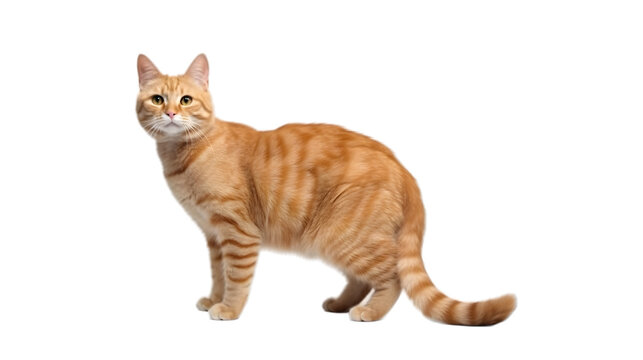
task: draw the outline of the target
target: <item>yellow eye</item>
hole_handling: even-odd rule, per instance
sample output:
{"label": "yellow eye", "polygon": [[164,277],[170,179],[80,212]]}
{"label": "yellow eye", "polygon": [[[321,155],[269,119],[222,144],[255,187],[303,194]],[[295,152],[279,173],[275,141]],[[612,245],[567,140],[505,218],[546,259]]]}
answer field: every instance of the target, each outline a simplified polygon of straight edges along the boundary
{"label": "yellow eye", "polygon": [[158,105],[160,105],[164,103],[164,98],[162,96],[158,95],[154,95],[153,97],[152,95],[152,100],[153,104]]}
{"label": "yellow eye", "polygon": [[186,95],[181,98],[180,103],[181,105],[186,106],[192,103],[192,97]]}

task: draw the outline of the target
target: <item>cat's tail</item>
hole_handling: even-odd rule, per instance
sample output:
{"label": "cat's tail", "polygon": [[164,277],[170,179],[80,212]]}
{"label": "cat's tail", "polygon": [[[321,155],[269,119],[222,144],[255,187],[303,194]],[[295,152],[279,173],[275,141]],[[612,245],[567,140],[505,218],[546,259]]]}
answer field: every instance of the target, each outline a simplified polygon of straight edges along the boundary
{"label": "cat's tail", "polygon": [[450,298],[437,289],[426,272],[421,256],[422,237],[424,229],[424,211],[419,190],[411,176],[407,186],[407,196],[404,214],[405,218],[399,232],[399,249],[398,272],[402,287],[424,315],[434,320],[449,324],[478,326],[483,325],[493,325],[506,319],[514,310],[516,306],[516,297],[511,294],[480,302],[461,302]]}

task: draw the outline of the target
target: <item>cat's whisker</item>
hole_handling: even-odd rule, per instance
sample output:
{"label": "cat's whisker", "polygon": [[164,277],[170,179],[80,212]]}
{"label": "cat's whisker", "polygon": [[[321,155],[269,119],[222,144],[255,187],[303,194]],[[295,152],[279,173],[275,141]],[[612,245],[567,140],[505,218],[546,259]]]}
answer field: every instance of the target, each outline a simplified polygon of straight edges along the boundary
{"label": "cat's whisker", "polygon": [[188,120],[181,119],[180,123],[186,133],[188,142],[191,143],[193,139],[192,132],[193,127]]}
{"label": "cat's whisker", "polygon": [[196,133],[199,137],[201,139],[203,139],[207,141],[209,146],[210,150],[213,150],[211,142],[209,140],[203,131],[199,129],[195,126],[194,128]]}
{"label": "cat's whisker", "polygon": [[185,120],[184,123],[184,129],[185,127],[187,134],[188,132],[188,139],[191,143],[194,140],[193,137],[196,137],[197,141],[199,139],[206,139],[209,143],[209,139],[205,138],[205,136],[196,123],[190,120]]}
{"label": "cat's whisker", "polygon": [[[193,138],[192,134],[194,129],[190,124],[185,124],[184,122],[184,128],[188,136],[187,135],[188,142],[192,143],[194,139]],[[196,134],[195,131],[194,133]]]}
{"label": "cat's whisker", "polygon": [[152,119],[154,120],[147,122],[149,123],[145,125],[145,129],[148,130],[152,131],[157,128],[158,122],[156,119]]}
{"label": "cat's whisker", "polygon": [[163,125],[164,122],[163,119],[159,118],[155,118],[152,124],[151,128],[152,132],[152,136],[154,137],[162,131],[161,129]]}
{"label": "cat's whisker", "polygon": [[163,128],[166,124],[166,120],[164,118],[160,117],[154,117],[146,122],[143,126],[145,130],[149,131],[150,135],[153,137],[155,137],[163,132]]}

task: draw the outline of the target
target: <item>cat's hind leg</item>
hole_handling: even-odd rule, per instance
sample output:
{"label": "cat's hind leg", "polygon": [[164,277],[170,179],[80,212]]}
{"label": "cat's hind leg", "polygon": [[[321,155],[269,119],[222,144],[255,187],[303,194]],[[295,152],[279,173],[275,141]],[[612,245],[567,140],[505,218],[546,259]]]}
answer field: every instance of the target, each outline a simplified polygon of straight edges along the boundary
{"label": "cat's hind leg", "polygon": [[330,298],[325,301],[322,306],[325,311],[337,313],[344,313],[349,311],[349,309],[358,304],[366,297],[371,290],[371,286],[368,284],[349,276],[347,284],[340,295],[336,298]]}
{"label": "cat's hind leg", "polygon": [[389,236],[372,234],[366,237],[368,241],[363,243],[357,250],[353,252],[353,256],[344,261],[350,274],[373,287],[374,291],[369,300],[363,305],[358,305],[352,308],[349,313],[351,320],[358,321],[376,321],[385,316],[398,299],[401,292],[401,286],[397,272],[397,253],[394,241]]}
{"label": "cat's hind leg", "polygon": [[350,319],[356,321],[375,321],[381,319],[392,307],[397,300],[401,292],[401,287],[398,279],[394,278],[384,283],[375,286],[375,290],[368,302],[364,306],[360,305],[353,307],[350,311]]}

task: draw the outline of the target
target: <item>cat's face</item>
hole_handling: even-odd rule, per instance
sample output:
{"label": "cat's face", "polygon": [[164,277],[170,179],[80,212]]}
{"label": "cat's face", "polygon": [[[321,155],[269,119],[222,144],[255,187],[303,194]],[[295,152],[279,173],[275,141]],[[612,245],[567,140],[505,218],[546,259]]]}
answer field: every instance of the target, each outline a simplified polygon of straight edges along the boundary
{"label": "cat's face", "polygon": [[212,102],[208,89],[208,63],[204,55],[198,55],[184,75],[174,76],[169,76],[161,74],[147,57],[140,55],[138,59],[138,67],[140,91],[137,100],[137,112],[140,124],[151,136],[160,141],[171,140],[182,140],[200,137],[213,120]]}

